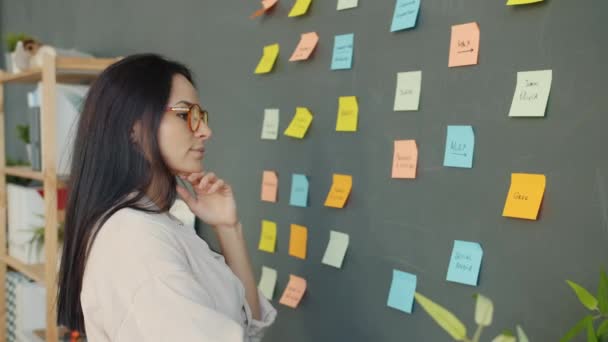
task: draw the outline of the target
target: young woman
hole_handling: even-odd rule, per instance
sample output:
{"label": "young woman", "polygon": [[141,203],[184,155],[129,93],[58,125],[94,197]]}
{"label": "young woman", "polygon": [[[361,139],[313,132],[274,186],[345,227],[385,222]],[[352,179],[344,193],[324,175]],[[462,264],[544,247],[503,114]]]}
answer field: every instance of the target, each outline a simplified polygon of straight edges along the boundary
{"label": "young woman", "polygon": [[[184,66],[151,53],[127,57],[108,67],[91,86],[79,121],[72,159],[69,199],[66,214],[64,248],[59,275],[58,316],[59,323],[84,333],[90,342],[207,341],[257,341],[275,318],[277,312],[257,290],[231,186],[213,173],[203,171],[202,162],[205,152],[205,144],[212,134],[209,124],[209,115],[200,103],[190,71]],[[168,212],[178,193],[195,215],[213,228],[223,255],[213,253],[205,242]],[[179,185],[176,176],[192,184],[194,195]]]}

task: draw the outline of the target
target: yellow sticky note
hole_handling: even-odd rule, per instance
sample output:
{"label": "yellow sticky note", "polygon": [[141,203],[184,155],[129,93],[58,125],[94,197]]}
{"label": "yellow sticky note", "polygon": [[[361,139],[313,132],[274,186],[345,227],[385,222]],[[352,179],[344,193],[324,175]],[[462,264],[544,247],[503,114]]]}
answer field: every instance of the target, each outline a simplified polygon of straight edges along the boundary
{"label": "yellow sticky note", "polygon": [[264,171],[263,174],[262,184],[261,191],[261,200],[269,202],[277,202],[278,182],[278,177],[276,171]]}
{"label": "yellow sticky note", "polygon": [[533,174],[513,173],[511,176],[511,184],[503,211],[503,216],[508,217],[521,218],[525,219],[536,220],[543,198],[546,185],[546,177],[542,174]]}
{"label": "yellow sticky note", "polygon": [[290,240],[289,249],[289,255],[302,259],[306,259],[307,241],[307,229],[306,227],[294,224],[291,224]]}
{"label": "yellow sticky note", "polygon": [[277,228],[276,223],[271,221],[262,220],[262,226],[259,244],[259,250],[265,251],[270,253],[274,253],[276,244]]}
{"label": "yellow sticky note", "polygon": [[348,198],[352,188],[352,176],[348,175],[340,174],[333,174],[333,180],[332,185],[327,197],[324,205],[328,207],[339,208],[343,208]]}
{"label": "yellow sticky note", "polygon": [[358,104],[356,96],[340,96],[339,99],[339,107],[337,117],[336,127],[336,131],[342,131],[353,132],[357,131],[358,115]]}
{"label": "yellow sticky note", "polygon": [[288,15],[288,17],[294,17],[303,15],[307,12],[312,0],[296,0],[296,2]]}
{"label": "yellow sticky note", "polygon": [[299,43],[289,60],[290,61],[297,61],[304,60],[308,59],[314,50],[318,42],[319,38],[316,32],[305,33],[301,34],[301,38]]}
{"label": "yellow sticky note", "polygon": [[541,2],[544,0],[508,0],[507,3],[508,6],[515,5],[520,5],[529,4]]}
{"label": "yellow sticky note", "polygon": [[290,275],[290,279],[286,288],[279,302],[281,304],[295,309],[298,305],[305,293],[307,287],[307,283],[305,279],[294,275]]}
{"label": "yellow sticky note", "polygon": [[265,46],[263,50],[263,54],[255,70],[255,74],[260,74],[267,73],[271,71],[278,56],[279,52],[279,43],[269,45]]}
{"label": "yellow sticky note", "polygon": [[296,112],[293,118],[288,127],[285,131],[284,134],[291,137],[302,139],[305,135],[313,119],[312,113],[305,107],[297,107]]}
{"label": "yellow sticky note", "polygon": [[412,179],[416,178],[416,173],[418,157],[418,150],[415,140],[396,140],[394,143],[393,168],[392,169],[392,178],[407,178]]}

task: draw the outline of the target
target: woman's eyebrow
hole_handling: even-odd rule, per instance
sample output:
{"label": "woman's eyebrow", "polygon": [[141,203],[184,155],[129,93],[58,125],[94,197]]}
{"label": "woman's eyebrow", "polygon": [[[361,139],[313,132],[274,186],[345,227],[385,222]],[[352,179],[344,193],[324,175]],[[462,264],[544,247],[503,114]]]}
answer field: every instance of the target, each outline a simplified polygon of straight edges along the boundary
{"label": "woman's eyebrow", "polygon": [[185,100],[181,100],[174,104],[174,106],[176,106],[181,103],[185,104],[189,106],[193,105],[192,104],[191,102]]}

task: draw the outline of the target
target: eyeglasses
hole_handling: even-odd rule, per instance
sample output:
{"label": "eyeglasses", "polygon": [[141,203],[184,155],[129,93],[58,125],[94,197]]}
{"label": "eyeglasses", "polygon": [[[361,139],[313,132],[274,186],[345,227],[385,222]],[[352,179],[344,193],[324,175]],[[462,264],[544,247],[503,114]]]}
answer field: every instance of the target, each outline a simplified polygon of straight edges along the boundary
{"label": "eyeglasses", "polygon": [[198,104],[191,104],[187,106],[178,106],[168,107],[166,110],[176,112],[182,112],[177,114],[179,116],[187,113],[187,118],[181,118],[186,120],[189,128],[192,132],[196,132],[199,128],[202,121],[205,125],[208,125],[208,119],[209,115],[207,110],[202,109]]}

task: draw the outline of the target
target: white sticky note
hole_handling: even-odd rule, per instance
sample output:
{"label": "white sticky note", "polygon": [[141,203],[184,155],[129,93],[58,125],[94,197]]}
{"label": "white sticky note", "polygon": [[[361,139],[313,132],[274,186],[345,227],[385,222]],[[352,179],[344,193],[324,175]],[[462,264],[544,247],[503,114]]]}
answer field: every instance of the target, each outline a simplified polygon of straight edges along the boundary
{"label": "white sticky note", "polygon": [[277,140],[278,136],[279,126],[279,109],[265,109],[264,114],[263,126],[262,128],[261,139],[268,140]]}
{"label": "white sticky note", "polygon": [[517,83],[509,114],[510,117],[544,117],[547,104],[550,92],[552,80],[552,70],[542,70],[538,71],[517,72]]}
{"label": "white sticky note", "polygon": [[419,105],[421,82],[421,71],[413,71],[411,72],[403,72],[397,73],[397,80],[394,105],[394,111],[416,111],[419,109]]}
{"label": "white sticky note", "polygon": [[277,270],[264,266],[262,266],[262,274],[258,286],[258,288],[262,293],[268,300],[272,300],[276,284],[277,278]]}
{"label": "white sticky note", "polygon": [[347,9],[356,8],[358,5],[358,0],[338,0],[337,6],[337,10],[343,10]]}
{"label": "white sticky note", "polygon": [[349,243],[349,235],[344,233],[332,230],[330,233],[330,239],[323,257],[322,262],[324,264],[338,268],[341,268]]}

